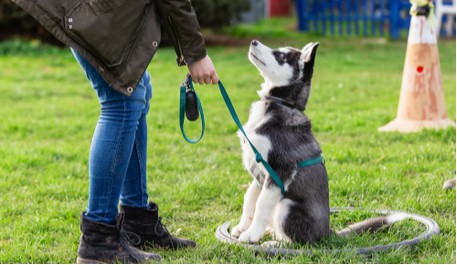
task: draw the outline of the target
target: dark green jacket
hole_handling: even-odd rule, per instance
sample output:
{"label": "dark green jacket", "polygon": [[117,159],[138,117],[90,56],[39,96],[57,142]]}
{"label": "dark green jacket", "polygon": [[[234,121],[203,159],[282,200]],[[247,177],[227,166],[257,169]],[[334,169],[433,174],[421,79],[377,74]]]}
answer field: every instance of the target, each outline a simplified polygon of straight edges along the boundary
{"label": "dark green jacket", "polygon": [[155,53],[161,40],[161,33],[163,29],[169,33],[178,56],[178,65],[191,64],[206,56],[205,43],[200,33],[197,18],[189,0],[11,0],[30,14],[59,40],[76,50],[92,64],[111,87],[127,95],[131,95]]}

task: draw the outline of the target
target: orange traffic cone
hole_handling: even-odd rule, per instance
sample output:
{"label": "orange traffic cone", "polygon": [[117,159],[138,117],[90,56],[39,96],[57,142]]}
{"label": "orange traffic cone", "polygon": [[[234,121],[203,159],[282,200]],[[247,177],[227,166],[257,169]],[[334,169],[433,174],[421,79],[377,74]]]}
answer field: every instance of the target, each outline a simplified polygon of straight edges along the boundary
{"label": "orange traffic cone", "polygon": [[382,131],[415,132],[425,128],[441,129],[450,126],[455,126],[455,122],[447,118],[444,95],[441,77],[441,73],[435,28],[428,24],[427,16],[419,15],[412,15],[405,61],[398,110],[396,119],[377,130]]}

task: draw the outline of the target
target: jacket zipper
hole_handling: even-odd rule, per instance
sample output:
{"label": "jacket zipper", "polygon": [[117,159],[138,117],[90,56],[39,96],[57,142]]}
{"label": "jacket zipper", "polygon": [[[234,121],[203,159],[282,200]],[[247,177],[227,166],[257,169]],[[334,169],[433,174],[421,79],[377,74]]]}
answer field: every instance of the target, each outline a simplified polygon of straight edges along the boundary
{"label": "jacket zipper", "polygon": [[171,26],[173,32],[175,36],[176,42],[178,47],[179,55],[178,62],[180,66],[185,64],[185,59],[183,53],[182,47],[179,39],[177,31],[171,18],[172,17],[168,17],[169,22]]}

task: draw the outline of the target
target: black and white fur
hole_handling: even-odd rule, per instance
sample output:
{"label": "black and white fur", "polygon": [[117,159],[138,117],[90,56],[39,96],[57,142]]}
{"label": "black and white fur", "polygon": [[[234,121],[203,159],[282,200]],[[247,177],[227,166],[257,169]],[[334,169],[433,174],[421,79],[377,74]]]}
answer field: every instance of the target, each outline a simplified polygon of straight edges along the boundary
{"label": "black and white fur", "polygon": [[[299,168],[297,163],[319,156],[322,151],[311,130],[311,121],[304,113],[309,97],[316,53],[319,43],[309,43],[302,50],[286,47],[273,50],[257,41],[252,41],[249,50],[249,59],[260,72],[265,81],[258,93],[261,99],[252,104],[248,121],[243,127],[250,140],[283,181],[285,188],[284,195],[262,165],[256,162],[255,156],[249,144],[240,132],[239,135],[243,152],[243,164],[254,179],[244,196],[243,212],[239,224],[232,229],[231,234],[242,242],[254,243],[260,241],[267,229],[280,241],[304,243],[312,243],[331,233],[329,221],[329,193],[327,172],[324,164],[318,164],[307,167]],[[377,218],[356,225],[339,233],[343,236],[354,230],[364,231],[391,223],[394,219]]]}

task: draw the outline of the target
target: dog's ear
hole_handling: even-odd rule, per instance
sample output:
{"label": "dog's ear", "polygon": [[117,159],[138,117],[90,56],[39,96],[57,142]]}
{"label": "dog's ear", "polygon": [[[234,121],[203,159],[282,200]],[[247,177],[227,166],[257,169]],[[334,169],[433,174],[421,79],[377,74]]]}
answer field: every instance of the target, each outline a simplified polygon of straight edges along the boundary
{"label": "dog's ear", "polygon": [[316,54],[317,49],[319,45],[319,43],[317,42],[310,42],[312,43],[308,43],[301,51],[301,60],[305,62],[306,63],[314,63],[314,61]]}
{"label": "dog's ear", "polygon": [[319,43],[317,42],[312,42],[308,44],[301,50],[301,54],[300,59],[302,63],[303,79],[305,81],[310,81],[312,77],[315,58],[317,50]]}

